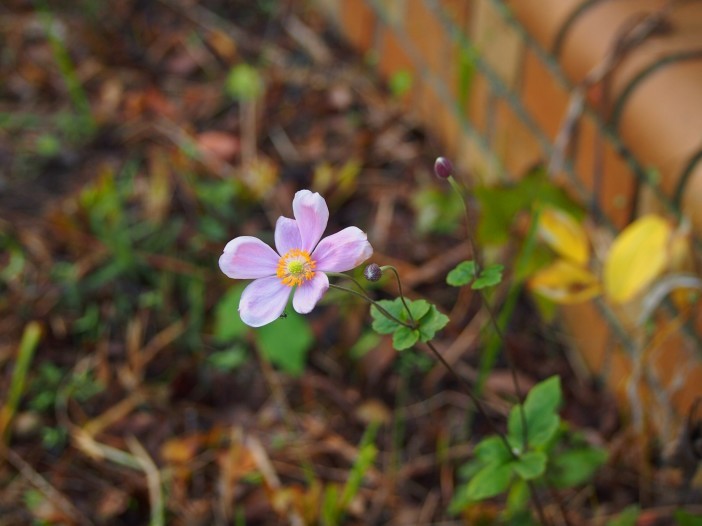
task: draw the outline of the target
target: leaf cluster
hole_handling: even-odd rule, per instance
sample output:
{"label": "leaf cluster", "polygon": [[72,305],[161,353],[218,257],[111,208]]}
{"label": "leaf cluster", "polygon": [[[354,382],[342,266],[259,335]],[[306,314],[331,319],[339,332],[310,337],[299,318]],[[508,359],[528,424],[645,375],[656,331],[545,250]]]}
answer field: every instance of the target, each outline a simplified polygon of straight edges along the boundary
{"label": "leaf cluster", "polygon": [[468,260],[460,263],[448,273],[446,280],[449,285],[456,287],[460,287],[470,284],[472,289],[479,290],[499,284],[502,280],[502,274],[505,266],[498,264],[491,264],[482,269],[479,269],[476,262],[472,260]]}
{"label": "leaf cluster", "polygon": [[577,486],[588,480],[594,472],[606,459],[606,452],[592,447],[570,434],[557,413],[562,401],[560,378],[553,376],[536,385],[529,393],[523,404],[516,404],[509,412],[507,434],[503,437],[495,435],[486,437],[477,444],[474,450],[474,458],[463,467],[461,473],[468,480],[457,489],[450,508],[455,514],[472,503],[508,492],[507,515],[523,512],[528,499],[530,482],[545,484],[558,488]]}
{"label": "leaf cluster", "polygon": [[[405,300],[404,304],[400,297],[393,300],[381,300],[371,307],[372,325],[373,329],[380,334],[393,334],[393,347],[399,351],[410,348],[419,341],[426,342],[434,338],[435,334],[445,326],[449,320],[447,316],[438,311],[437,307],[425,300]],[[387,316],[385,312],[391,316]]]}

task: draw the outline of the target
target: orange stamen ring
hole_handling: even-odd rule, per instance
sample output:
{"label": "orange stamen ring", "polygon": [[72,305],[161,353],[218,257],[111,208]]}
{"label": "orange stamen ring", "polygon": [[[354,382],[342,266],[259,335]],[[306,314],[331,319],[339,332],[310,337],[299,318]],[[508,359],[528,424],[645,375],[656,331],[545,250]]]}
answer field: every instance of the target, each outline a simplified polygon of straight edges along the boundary
{"label": "orange stamen ring", "polygon": [[305,281],[309,281],[314,277],[316,264],[311,258],[309,252],[299,249],[290,249],[279,261],[276,274],[281,280],[283,284],[290,287],[302,285]]}

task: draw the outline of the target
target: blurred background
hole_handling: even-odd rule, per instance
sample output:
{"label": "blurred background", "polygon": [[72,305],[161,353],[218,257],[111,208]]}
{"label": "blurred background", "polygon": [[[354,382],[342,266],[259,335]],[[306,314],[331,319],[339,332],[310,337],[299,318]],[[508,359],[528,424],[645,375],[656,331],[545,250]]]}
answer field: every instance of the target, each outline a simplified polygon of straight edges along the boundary
{"label": "blurred background", "polygon": [[[332,290],[308,317],[287,309],[287,317],[255,331],[243,325],[236,310],[245,283],[226,279],[216,264],[223,248],[231,238],[250,234],[272,244],[276,218],[291,215],[292,196],[303,187],[322,193],[330,209],[329,234],[352,224],[367,232],[375,252],[371,261],[398,267],[408,297],[428,299],[452,319],[435,343],[460,374],[474,383],[498,422],[518,399],[503,352],[507,348],[524,389],[551,375],[560,374],[573,456],[559,466],[575,476],[553,492],[539,489],[552,524],[669,524],[675,508],[700,513],[697,482],[700,378],[696,296],[687,293],[671,305],[647,293],[666,276],[696,271],[699,125],[696,48],[702,17],[698,2],[606,2],[398,1],[78,0],[70,2],[8,0],[0,9],[0,524],[183,524],[518,524],[503,500],[463,501],[473,445],[491,431],[456,381],[421,347],[395,352],[388,338],[371,331],[367,303]],[[446,285],[446,273],[471,255],[461,201],[431,170],[438,155],[449,155],[467,189],[472,235],[488,260],[506,265],[505,280],[489,294],[505,338],[497,339],[476,291]],[[599,274],[616,234],[641,215],[665,217],[665,238],[616,261],[617,269],[640,263],[653,252],[678,246],[662,268],[635,281],[634,302],[619,306]],[[574,283],[572,271],[545,287],[534,276],[572,248],[569,236],[551,244],[536,240],[541,205],[568,213],[553,220],[588,236],[579,265],[593,274]],[[397,295],[395,282],[386,278],[367,287],[377,299]],[[644,309],[647,323],[631,322]]]}

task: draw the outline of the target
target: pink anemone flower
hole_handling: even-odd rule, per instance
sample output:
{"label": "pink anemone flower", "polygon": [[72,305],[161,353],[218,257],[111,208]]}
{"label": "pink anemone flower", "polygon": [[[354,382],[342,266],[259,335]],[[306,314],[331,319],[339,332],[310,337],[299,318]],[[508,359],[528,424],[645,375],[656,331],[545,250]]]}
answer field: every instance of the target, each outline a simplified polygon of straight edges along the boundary
{"label": "pink anemone flower", "polygon": [[356,227],[348,227],[337,233],[321,239],[328,222],[329,212],[324,198],[308,190],[301,190],[296,193],[292,204],[294,219],[279,217],[276,224],[274,238],[277,252],[257,238],[246,236],[237,237],[227,244],[219,260],[220,269],[229,277],[235,279],[254,279],[243,291],[239,307],[241,319],[249,326],[258,327],[269,323],[280,317],[294,288],[293,307],[298,313],[309,313],[329,288],[329,281],[325,272],[343,272],[355,268],[372,255],[372,248],[365,233]]}

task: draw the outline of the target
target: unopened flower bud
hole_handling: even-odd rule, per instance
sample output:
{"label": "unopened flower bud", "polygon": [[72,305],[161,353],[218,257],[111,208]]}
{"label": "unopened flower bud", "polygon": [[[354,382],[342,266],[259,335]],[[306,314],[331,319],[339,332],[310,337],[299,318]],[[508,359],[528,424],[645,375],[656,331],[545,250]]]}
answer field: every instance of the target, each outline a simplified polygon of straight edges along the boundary
{"label": "unopened flower bud", "polygon": [[444,157],[438,157],[435,162],[434,167],[434,172],[436,176],[440,179],[446,179],[453,174],[453,166],[450,160]]}
{"label": "unopened flower bud", "polygon": [[382,270],[378,264],[372,263],[367,266],[364,270],[364,276],[368,281],[375,282],[381,278],[382,274]]}

